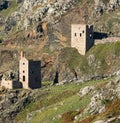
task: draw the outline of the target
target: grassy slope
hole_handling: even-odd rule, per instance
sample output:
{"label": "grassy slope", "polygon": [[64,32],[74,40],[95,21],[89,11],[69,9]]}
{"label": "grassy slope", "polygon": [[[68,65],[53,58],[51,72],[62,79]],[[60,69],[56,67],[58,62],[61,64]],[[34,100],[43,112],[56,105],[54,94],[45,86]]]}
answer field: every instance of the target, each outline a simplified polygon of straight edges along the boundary
{"label": "grassy slope", "polygon": [[[84,109],[87,104],[88,104],[90,100],[91,94],[89,94],[86,96],[80,99],[80,97],[75,94],[78,92],[79,92],[80,88],[84,87],[88,85],[94,85],[98,88],[103,83],[107,82],[109,80],[100,80],[98,81],[93,81],[87,82],[83,84],[74,84],[76,83],[62,85],[60,86],[54,86],[42,89],[40,89],[37,93],[36,98],[37,98],[35,102],[30,104],[18,114],[15,120],[15,122],[21,122],[25,121],[27,114],[40,109],[43,107],[45,108],[42,112],[36,113],[32,116],[32,121],[31,119],[30,123],[43,123],[47,122],[52,123],[60,123],[64,121],[62,120],[66,118],[60,118],[59,116],[66,112],[70,112],[72,111],[78,113],[80,112],[78,111]],[[54,116],[56,118],[53,120]],[[49,92],[46,91],[50,90],[49,91]],[[69,114],[68,117],[70,117]],[[41,96],[42,95],[44,96]]]}
{"label": "grassy slope", "polygon": [[[61,64],[62,63],[68,64],[67,65],[71,70],[73,69],[78,70],[81,70],[77,72],[79,73],[79,75],[81,71],[83,73],[81,74],[87,74],[92,75],[96,73],[100,74],[104,74],[111,73],[117,69],[120,64],[119,60],[120,54],[120,41],[110,44],[100,44],[96,46],[94,46],[89,50],[85,56],[81,56],[77,51],[76,49],[68,48],[66,48],[62,49],[59,60],[60,60]],[[95,59],[91,65],[88,64],[88,59],[90,55],[94,55]],[[97,64],[101,63],[100,64],[100,65]],[[65,56],[67,57],[62,57]],[[99,68],[97,67],[100,66]]]}

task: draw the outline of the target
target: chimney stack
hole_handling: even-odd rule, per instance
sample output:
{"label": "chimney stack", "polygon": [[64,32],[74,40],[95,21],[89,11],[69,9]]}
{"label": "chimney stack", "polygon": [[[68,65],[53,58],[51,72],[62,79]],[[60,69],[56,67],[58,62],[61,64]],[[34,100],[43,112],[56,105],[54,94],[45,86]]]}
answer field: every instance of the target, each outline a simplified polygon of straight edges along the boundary
{"label": "chimney stack", "polygon": [[25,57],[25,54],[22,50],[20,53],[20,57],[21,59]]}

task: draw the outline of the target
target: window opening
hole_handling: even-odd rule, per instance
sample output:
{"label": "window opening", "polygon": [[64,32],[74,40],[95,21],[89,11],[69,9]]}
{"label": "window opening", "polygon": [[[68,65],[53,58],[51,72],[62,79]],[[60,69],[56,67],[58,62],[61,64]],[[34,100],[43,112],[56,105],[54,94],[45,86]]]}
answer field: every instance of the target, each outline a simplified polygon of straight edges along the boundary
{"label": "window opening", "polygon": [[76,32],[74,35],[77,36]]}
{"label": "window opening", "polygon": [[92,34],[90,34],[90,38],[92,38]]}
{"label": "window opening", "polygon": [[25,76],[23,76],[23,81],[25,81]]}

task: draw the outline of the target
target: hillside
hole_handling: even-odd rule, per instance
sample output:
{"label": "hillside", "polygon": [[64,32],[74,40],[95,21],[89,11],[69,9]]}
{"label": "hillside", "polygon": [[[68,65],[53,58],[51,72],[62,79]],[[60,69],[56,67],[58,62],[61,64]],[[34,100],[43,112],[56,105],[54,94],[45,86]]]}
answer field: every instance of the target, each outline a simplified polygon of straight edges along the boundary
{"label": "hillside", "polygon": [[[119,61],[120,57],[120,42],[109,44],[100,44],[92,48],[86,55],[87,56],[82,56],[78,53],[76,49],[68,48],[64,48],[58,56],[58,61],[60,62],[59,66],[60,70],[59,76],[64,78],[57,78],[63,80],[59,83],[53,86],[53,80],[51,81],[42,82],[42,88],[34,90],[10,90],[8,91],[4,89],[0,90],[1,95],[0,99],[1,111],[0,117],[1,121],[0,122],[10,123],[14,120],[15,123],[18,122],[22,123],[24,121],[35,123],[39,122],[41,123],[45,122],[58,123],[67,123],[75,121],[75,122],[80,121],[80,123],[89,123],[98,120],[103,120],[103,123],[108,120],[115,120],[115,123],[119,122],[119,113],[120,115],[119,106],[119,87],[120,77],[119,73],[120,67],[119,69],[120,63]],[[97,94],[97,100],[96,104],[94,101]],[[90,104],[90,100],[93,101],[93,105],[92,102]],[[68,56],[63,58],[62,56]],[[94,106],[99,106],[98,108]]]}
{"label": "hillside", "polygon": [[[0,83],[3,76],[11,79],[11,76],[18,79],[18,70],[20,55],[20,50],[24,51],[27,59],[41,60],[41,66],[42,88],[33,90],[20,89],[8,90],[3,87],[0,87],[0,123],[119,123],[120,121],[120,28],[120,0],[0,0]],[[71,23],[80,24],[92,24],[94,27],[94,35],[95,45],[83,56],[78,53],[77,49],[71,47]]]}
{"label": "hillside", "polygon": [[[2,103],[2,108],[0,114],[1,122],[8,123],[6,122],[12,123],[12,119],[14,123],[21,123],[25,122],[34,123],[68,123],[73,122],[78,123],[97,123],[94,121],[114,123],[118,123],[120,120],[120,107],[119,103],[120,91],[119,92],[120,86],[119,87],[120,81],[120,71],[116,71],[112,77],[108,77],[103,79],[95,80],[91,79],[86,81],[84,80],[82,81],[78,80],[71,83],[69,83],[62,85],[48,85],[52,83],[43,83],[45,87],[41,89],[31,90],[14,90],[6,91],[6,93],[1,98],[2,100],[1,105]],[[8,107],[6,110],[6,106]]]}
{"label": "hillside", "polygon": [[[52,62],[42,69],[42,77],[44,81],[49,80],[53,80],[59,64],[64,67],[60,69],[66,69],[70,75],[70,79],[74,77],[73,72],[76,71],[79,76],[83,75],[80,73],[84,73],[84,68],[78,71],[80,64],[77,68],[75,67],[69,68],[69,63],[65,63],[68,64],[67,66],[56,61],[59,53],[61,55],[64,49],[62,51],[61,48],[70,47],[70,43],[71,23],[86,23],[94,25],[94,31],[99,35],[104,34],[108,36],[116,36],[119,41],[119,36],[119,27],[120,21],[119,23],[120,18],[119,13],[119,2],[111,1],[107,2],[103,0],[96,1],[90,0],[85,0],[84,2],[81,0],[67,0],[64,5],[64,1],[42,1],[37,0],[36,2],[33,0],[31,2],[27,0],[19,0],[17,1],[8,1],[8,5],[7,8],[4,8],[4,2],[1,2],[1,6],[3,7],[0,12],[1,24],[0,39],[0,52],[1,50],[0,58],[1,56],[0,63],[1,63],[0,68],[0,73],[4,73],[4,72],[13,70],[15,73],[18,69],[18,63],[20,51],[22,50],[26,52],[26,57],[30,59],[36,59],[42,61],[42,66],[44,66],[47,59],[52,59]],[[112,66],[111,70],[106,71],[110,73],[117,68],[111,65]],[[60,74],[60,81],[63,81],[65,77]],[[90,54],[90,58],[92,54],[91,51],[85,57],[85,60]],[[98,63],[94,64],[101,64],[101,61],[98,60]],[[70,49],[74,52],[77,54],[77,51]],[[79,61],[79,56],[77,60],[77,57],[75,62]],[[107,60],[111,60],[111,55]],[[95,67],[92,73],[95,73]],[[104,69],[101,74],[105,73]],[[112,38],[108,40],[116,40]],[[63,70],[59,70],[61,74]],[[97,38],[99,39],[99,36],[97,34]],[[87,64],[88,60],[84,63]],[[101,48],[103,46],[98,46]],[[101,55],[104,52],[102,51]],[[97,57],[97,53],[96,55],[95,57]],[[108,66],[106,65],[104,64],[104,66]]]}

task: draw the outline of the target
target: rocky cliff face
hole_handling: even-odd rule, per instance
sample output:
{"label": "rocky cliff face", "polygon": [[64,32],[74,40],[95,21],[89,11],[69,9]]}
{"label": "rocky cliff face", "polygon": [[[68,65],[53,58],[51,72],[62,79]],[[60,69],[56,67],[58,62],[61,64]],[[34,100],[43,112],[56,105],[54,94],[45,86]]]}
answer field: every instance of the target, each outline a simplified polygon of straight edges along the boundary
{"label": "rocky cliff face", "polygon": [[[48,65],[42,69],[42,73],[43,80],[54,80],[57,69],[58,64],[56,60],[57,56],[56,54],[60,54],[59,60],[60,72],[59,71],[60,77],[60,81],[65,80],[65,78],[69,78],[69,80],[74,79],[75,75],[80,76],[84,74],[86,68],[89,68],[89,74],[97,74],[102,69],[101,65],[103,61],[96,58],[98,56],[91,53],[86,57],[77,56],[72,58],[77,60],[77,65],[71,65],[71,59],[68,58],[68,63],[61,58],[65,57],[61,50],[62,48],[66,47],[70,47],[70,43],[71,23],[88,23],[94,25],[94,31],[104,33],[107,35],[112,34],[118,37],[120,33],[119,28],[119,18],[120,0],[95,0],[87,1],[69,0],[63,1],[55,0],[49,1],[51,0],[17,0],[19,1],[9,2],[8,8],[3,11],[1,9],[0,22],[1,27],[0,30],[0,38],[1,42],[2,52],[6,49],[10,49],[20,51],[20,49],[24,49],[28,54],[31,58],[36,59],[34,58],[43,59],[45,58],[41,57],[43,52],[47,52],[49,54],[54,57],[52,64]],[[14,63],[10,57],[14,59],[16,65],[14,68],[18,68],[19,53],[12,52],[12,55],[11,57],[8,52],[10,52],[11,55],[11,51],[9,51],[5,54],[5,58],[3,54],[5,53],[0,54],[2,59],[0,59],[1,65],[1,73],[11,68],[10,66],[14,66]],[[116,63],[117,63],[119,57],[115,57],[114,53],[108,57],[104,58],[104,67],[109,66],[109,64],[115,64],[112,62],[108,62],[113,58]],[[80,57],[86,61],[83,66],[84,67],[79,68],[79,63],[83,64],[78,59]],[[9,67],[4,67],[3,65],[5,62],[3,61],[9,61],[6,63]],[[76,54],[77,54],[77,51],[74,52],[72,49],[68,49]],[[102,71],[101,74],[105,74],[105,69],[103,73]],[[69,51],[65,55],[69,55]],[[95,73],[95,68],[98,72]],[[42,61],[43,65],[44,67],[44,61]],[[4,2],[2,0],[1,4]],[[5,14],[8,12],[10,14]],[[114,66],[114,71],[116,68]],[[62,64],[63,61],[65,62]],[[10,63],[9,66],[8,62]],[[112,71],[113,70],[111,66]]]}
{"label": "rocky cliff face", "polygon": [[[71,20],[71,23],[76,23],[76,22],[80,23],[81,20],[89,22],[87,21],[94,16],[92,15],[95,14],[95,16],[100,16],[107,12],[112,12],[119,8],[120,4],[120,1],[118,0],[107,0],[109,1],[101,0],[95,0],[82,2],[81,0],[80,4],[78,0],[56,1],[58,0],[56,0],[48,1],[50,0],[34,0],[28,1],[30,0],[23,0],[25,1],[19,0],[21,1],[16,1],[16,6],[18,7],[16,11],[11,13],[10,14],[8,17],[5,17],[6,19],[4,28],[6,33],[12,30],[14,26],[18,30],[22,30],[26,29],[26,30],[32,27],[34,27],[35,30],[36,28],[36,26],[40,23],[44,21],[45,21],[48,23],[54,24],[58,22],[61,18],[64,15],[70,11],[68,10],[70,10],[74,9],[76,5],[77,5],[81,4],[80,8],[78,7],[72,16],[73,11],[72,13],[71,11],[71,18],[69,17],[68,22]],[[1,7],[5,2],[6,1],[1,1]],[[67,27],[69,27],[68,23],[66,23],[67,25]],[[80,17],[76,19],[75,18],[75,17]],[[13,6],[9,6],[9,8],[11,7]],[[60,21],[60,25],[62,24]]]}
{"label": "rocky cliff face", "polygon": [[[0,88],[0,122],[8,123],[13,123],[15,118],[17,114],[23,110],[25,108],[29,108],[26,106],[30,104],[34,104],[34,106],[38,105],[42,105],[45,107],[41,107],[41,109],[34,110],[33,112],[29,112],[29,110],[25,113],[27,113],[26,121],[23,122],[29,122],[37,113],[41,113],[45,111],[46,109],[48,112],[50,107],[51,109],[51,106],[48,106],[45,102],[45,104],[40,103],[38,100],[42,101],[43,98],[43,100],[45,99],[46,101],[47,96],[53,96],[49,93],[54,90],[57,86],[54,86],[55,87],[42,88],[42,90],[36,89],[38,90],[7,90],[4,88]],[[72,121],[77,122],[85,116],[89,115],[89,117],[94,115],[95,120],[98,115],[100,120],[100,118],[103,118],[101,114],[107,111],[107,105],[108,105],[115,101],[120,99],[120,70],[119,70],[112,74],[114,75],[110,81],[106,83],[106,82],[101,85],[100,82],[100,81],[104,81],[102,79],[97,83],[94,86],[92,85],[85,86],[79,90],[77,94],[74,94],[80,97],[79,101],[89,94],[91,94],[91,98],[89,103],[87,105],[82,111],[75,115]],[[104,117],[103,123],[105,122],[108,123],[112,123],[114,119],[114,121],[119,121],[119,115],[113,112],[117,111],[113,109],[113,111],[111,108],[111,112],[104,113],[106,114]],[[77,86],[81,83],[86,85],[90,81],[84,81],[86,80],[80,81],[78,81],[74,80],[74,84],[75,82]],[[67,102],[65,101],[61,102],[61,99],[58,106],[64,106]],[[117,110],[118,113],[119,111],[119,103],[115,105],[112,106],[114,106],[118,105]],[[54,110],[58,110],[58,107],[55,107],[58,105],[53,104],[55,105]],[[57,87],[61,87],[60,88],[64,85],[60,85]],[[61,114],[60,116],[57,118],[61,118]],[[51,102],[55,102],[53,101],[51,100]],[[54,118],[53,121],[54,123]],[[15,121],[18,122],[20,121]]]}

